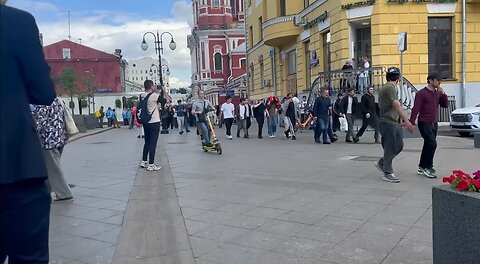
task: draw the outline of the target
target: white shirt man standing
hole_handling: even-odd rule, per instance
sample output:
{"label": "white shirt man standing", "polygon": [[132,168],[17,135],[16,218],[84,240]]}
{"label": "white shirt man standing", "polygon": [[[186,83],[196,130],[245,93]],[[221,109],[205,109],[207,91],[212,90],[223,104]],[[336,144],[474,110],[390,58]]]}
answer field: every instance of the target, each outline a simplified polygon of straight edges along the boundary
{"label": "white shirt man standing", "polygon": [[227,98],[226,102],[222,104],[221,109],[220,109],[223,114],[223,118],[225,122],[226,126],[226,131],[227,139],[232,139],[231,132],[231,128],[233,123],[235,110],[235,107],[230,96],[225,97]]}

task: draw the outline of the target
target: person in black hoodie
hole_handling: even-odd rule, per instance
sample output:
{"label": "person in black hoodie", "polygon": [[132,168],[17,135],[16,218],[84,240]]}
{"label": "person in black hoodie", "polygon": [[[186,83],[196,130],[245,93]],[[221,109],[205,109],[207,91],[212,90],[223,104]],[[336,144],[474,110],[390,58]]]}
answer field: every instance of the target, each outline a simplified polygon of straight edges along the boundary
{"label": "person in black hoodie", "polygon": [[367,92],[362,96],[360,105],[362,112],[362,126],[354,139],[355,143],[357,143],[364,132],[369,125],[374,128],[375,133],[374,135],[375,143],[379,143],[378,134],[379,136],[378,127],[378,118],[376,113],[376,109],[374,91],[374,87],[369,87]]}
{"label": "person in black hoodie", "polygon": [[348,129],[346,137],[346,142],[352,142],[351,138],[352,136],[354,141],[356,140],[355,136],[353,133],[353,127],[355,119],[356,110],[358,103],[357,97],[355,95],[355,91],[354,89],[350,89],[347,96],[342,100],[343,104],[343,112],[345,115],[348,125]]}
{"label": "person in black hoodie", "polygon": [[260,99],[258,102],[258,104],[253,107],[253,110],[254,116],[258,124],[258,137],[259,139],[263,138],[263,134],[262,136],[264,122],[266,107],[265,102],[264,104],[264,99]]}
{"label": "person in black hoodie", "polygon": [[343,93],[339,92],[341,93],[338,93],[337,98],[334,103],[332,114],[333,124],[333,133],[336,133],[337,130],[340,130],[340,123],[339,118],[343,116],[343,104],[342,106]]}

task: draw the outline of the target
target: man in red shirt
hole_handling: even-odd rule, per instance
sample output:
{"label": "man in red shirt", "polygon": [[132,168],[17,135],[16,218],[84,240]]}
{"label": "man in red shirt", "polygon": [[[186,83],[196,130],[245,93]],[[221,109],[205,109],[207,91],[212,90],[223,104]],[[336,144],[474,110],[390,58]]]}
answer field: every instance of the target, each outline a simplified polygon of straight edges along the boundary
{"label": "man in red shirt", "polygon": [[428,85],[416,93],[414,106],[411,114],[410,121],[414,125],[418,114],[418,128],[424,140],[424,144],[422,150],[417,174],[424,175],[429,178],[436,178],[436,172],[433,166],[434,155],[437,147],[437,143],[436,139],[438,127],[438,107],[439,105],[444,108],[448,108],[448,98],[444,90],[440,87],[441,81],[441,77],[436,73],[428,74],[427,81]]}

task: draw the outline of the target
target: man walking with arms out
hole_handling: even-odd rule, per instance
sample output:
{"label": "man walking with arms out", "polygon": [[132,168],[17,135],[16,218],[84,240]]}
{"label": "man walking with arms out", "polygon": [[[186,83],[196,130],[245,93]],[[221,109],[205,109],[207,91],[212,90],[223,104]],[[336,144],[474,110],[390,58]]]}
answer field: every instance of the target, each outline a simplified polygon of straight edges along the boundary
{"label": "man walking with arms out", "polygon": [[437,147],[437,143],[436,139],[438,127],[438,107],[439,105],[444,108],[448,108],[448,98],[444,90],[440,87],[441,79],[437,73],[428,74],[427,81],[428,85],[416,93],[414,105],[411,115],[410,122],[414,125],[418,114],[418,128],[420,133],[424,140],[424,142],[418,167],[417,174],[424,175],[429,178],[436,178],[436,172],[433,166],[434,155]]}
{"label": "man walking with arms out", "polygon": [[226,129],[226,133],[227,139],[232,139],[231,130],[232,125],[234,120],[235,107],[233,103],[232,102],[231,96],[226,96],[226,102],[221,105],[221,109],[220,110],[221,114],[223,114],[223,120],[225,121]]}
{"label": "man walking with arms out", "polygon": [[361,99],[362,121],[362,126],[354,139],[354,142],[357,143],[369,125],[374,128],[374,137],[375,143],[379,143],[378,136],[378,119],[376,111],[375,99],[374,92],[374,87],[369,87],[367,92],[363,95]]}
{"label": "man walking with arms out", "polygon": [[[166,92],[165,87],[162,87],[163,91],[163,97],[156,93],[155,92],[155,87],[152,80],[146,80],[144,83],[145,93],[140,96],[140,100],[146,100],[148,115],[150,115],[150,119],[147,123],[143,124],[143,126],[145,137],[145,141],[142,156],[142,160],[140,164],[141,168],[145,168],[149,171],[157,171],[162,168],[154,163],[157,144],[158,139],[160,131],[160,114],[161,104],[164,104],[166,101]],[[141,109],[137,109],[137,111],[144,111]],[[146,162],[148,157],[148,163]]]}
{"label": "man walking with arms out", "polygon": [[0,256],[0,263],[4,263],[7,256],[10,263],[26,263],[47,264],[49,260],[49,247],[48,243],[51,197],[46,182],[48,175],[41,147],[30,110],[29,104],[50,105],[56,97],[53,83],[50,77],[50,69],[45,61],[39,37],[39,32],[33,16],[28,13],[5,5],[6,1],[2,0],[0,6],[0,104]]}
{"label": "man walking with arms out", "polygon": [[402,151],[404,145],[403,138],[403,131],[398,121],[400,116],[404,121],[408,131],[413,132],[414,127],[408,119],[406,114],[403,110],[400,102],[397,98],[397,86],[400,76],[400,70],[396,67],[390,67],[387,71],[386,76],[387,82],[383,87],[379,89],[379,105],[380,111],[379,126],[379,130],[382,136],[381,142],[384,152],[383,157],[375,164],[378,169],[384,173],[383,180],[388,182],[397,183],[401,181],[393,174],[392,160]]}

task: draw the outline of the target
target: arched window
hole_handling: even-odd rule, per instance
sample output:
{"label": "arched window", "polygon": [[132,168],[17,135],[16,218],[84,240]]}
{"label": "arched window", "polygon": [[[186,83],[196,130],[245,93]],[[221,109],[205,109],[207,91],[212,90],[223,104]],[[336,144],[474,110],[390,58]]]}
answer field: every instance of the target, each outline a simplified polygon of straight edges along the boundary
{"label": "arched window", "polygon": [[215,52],[214,59],[215,71],[222,71],[222,56],[221,54],[217,52],[216,54]]}

